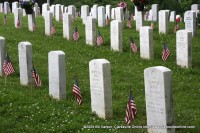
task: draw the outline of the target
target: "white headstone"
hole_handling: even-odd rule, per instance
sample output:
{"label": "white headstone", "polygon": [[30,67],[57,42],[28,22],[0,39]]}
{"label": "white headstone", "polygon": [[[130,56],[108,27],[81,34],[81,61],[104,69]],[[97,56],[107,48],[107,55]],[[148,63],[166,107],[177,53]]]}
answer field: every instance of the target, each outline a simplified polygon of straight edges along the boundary
{"label": "white headstone", "polygon": [[148,132],[151,133],[175,133],[175,128],[166,128],[166,126],[173,126],[174,122],[173,115],[173,106],[172,87],[172,74],[171,70],[165,67],[161,66],[157,66],[155,67],[151,67],[147,68],[144,70],[145,90],[146,107],[147,119]]}
{"label": "white headstone", "polygon": [[61,12],[63,15],[65,8],[65,6],[63,5],[61,5]]}
{"label": "white headstone", "polygon": [[0,12],[3,12],[3,3],[0,3]]}
{"label": "white headstone", "polygon": [[198,17],[198,14],[200,10],[200,8],[199,4],[195,4],[191,5],[191,10],[196,12],[196,17]]}
{"label": "white headstone", "polygon": [[22,21],[21,20],[22,16],[22,12],[23,12],[22,8],[17,8],[14,13],[14,20],[15,28],[18,28],[17,23],[18,23],[18,19],[19,20],[21,27],[22,25]]}
{"label": "white headstone", "polygon": [[145,27],[141,27],[140,30],[140,57],[146,59],[153,59],[154,57],[153,42],[153,29],[149,26],[143,26]]}
{"label": "white headstone", "polygon": [[35,3],[33,10],[34,10],[35,16],[36,18],[39,14],[39,12],[38,3]]}
{"label": "white headstone", "polygon": [[8,2],[4,2],[4,14],[8,14],[9,12],[9,3]]}
{"label": "white headstone", "polygon": [[119,21],[123,21],[123,8],[121,7],[116,7],[115,10],[115,16],[116,18],[115,19]]}
{"label": "white headstone", "polygon": [[26,16],[26,12],[25,9],[22,9],[22,15],[25,16]]}
{"label": "white headstone", "polygon": [[45,17],[46,12],[50,10],[49,4],[45,3],[42,5],[42,16]]}
{"label": "white headstone", "polygon": [[55,99],[61,100],[62,99],[66,99],[66,68],[65,53],[62,51],[52,51],[48,53],[48,64],[49,82],[49,95],[53,97]]}
{"label": "white headstone", "polygon": [[5,42],[5,38],[1,36],[0,37],[0,76],[3,76],[4,74],[3,70],[3,66],[6,55]]}
{"label": "white headstone", "polygon": [[105,59],[94,59],[89,62],[90,81],[90,85],[91,101],[92,112],[95,112],[98,116],[99,117],[105,119],[109,119],[113,117],[112,102],[112,94],[111,81],[110,66],[110,62]]}
{"label": "white headstone", "polygon": [[168,11],[164,10],[160,10],[159,13],[159,33],[167,34],[168,32],[168,25],[169,21],[168,20],[168,15],[169,17]]}
{"label": "white headstone", "polygon": [[61,5],[60,4],[56,4],[56,11],[55,15],[56,21],[60,21],[61,19],[61,14],[62,16],[61,9]]}
{"label": "white headstone", "polygon": [[32,82],[32,67],[33,69],[32,60],[32,47],[31,43],[27,42],[20,42],[18,45],[19,59],[19,63],[20,79],[20,84],[22,85],[26,85],[26,86],[31,84]]}
{"label": "white headstone", "polygon": [[184,15],[185,15],[185,19],[184,17],[185,23],[185,29],[192,32],[192,34],[193,38],[196,34],[196,13],[193,11],[186,11]]}
{"label": "white headstone", "polygon": [[114,21],[111,21],[110,31],[111,43],[111,50],[122,52],[123,51],[122,42],[122,22],[117,20],[112,20]]}
{"label": "white headstone", "polygon": [[152,21],[153,17],[152,10],[152,9],[149,10],[149,14],[148,21]]}
{"label": "white headstone", "polygon": [[56,6],[55,5],[51,5],[50,10],[53,14],[53,18],[55,18],[56,10]]}
{"label": "white headstone", "polygon": [[49,11],[48,11],[45,16],[45,35],[50,36],[51,35],[52,21],[53,17],[53,13]]}
{"label": "white headstone", "polygon": [[96,19],[98,18],[98,5],[93,5],[92,10],[92,17]]}
{"label": "white headstone", "polygon": [[136,20],[136,30],[139,31],[140,31],[140,29],[144,24],[144,12],[142,11],[137,11]]}
{"label": "white headstone", "polygon": [[72,15],[67,13],[64,13],[63,16],[63,37],[66,38],[68,39],[66,40],[72,40],[72,35],[73,37],[72,32]]}
{"label": "white headstone", "polygon": [[158,21],[158,15],[159,5],[158,4],[154,4],[150,7],[152,7],[152,13],[153,17],[152,15],[153,21]]}
{"label": "white headstone", "polygon": [[70,5],[69,7],[68,5],[68,13],[71,14],[73,19],[75,19],[76,15],[76,7],[74,5]]}
{"label": "white headstone", "polygon": [[29,31],[34,31],[36,29],[34,27],[36,26],[35,19],[35,13],[31,14],[28,14],[28,27]]}
{"label": "white headstone", "polygon": [[86,22],[86,20],[89,15],[89,6],[87,5],[82,5],[81,8],[81,13],[82,23],[85,24]]}
{"label": "white headstone", "polygon": [[96,35],[96,19],[90,16],[88,17],[87,18],[85,26],[85,32],[86,40],[86,44],[93,45],[97,44],[96,43],[96,38],[97,40]]}
{"label": "white headstone", "polygon": [[105,12],[105,8],[103,6],[99,6],[98,9],[98,26],[101,27],[105,27],[106,25],[106,21],[105,18],[106,20]]}
{"label": "white headstone", "polygon": [[192,66],[192,33],[190,31],[186,30],[180,30],[176,32],[176,59],[177,65],[180,65],[181,67],[185,67],[187,68]]}
{"label": "white headstone", "polygon": [[175,22],[176,20],[176,12],[175,11],[171,11],[170,14],[170,22]]}
{"label": "white headstone", "polygon": [[12,13],[14,13],[15,9],[18,8],[18,2],[12,2]]}
{"label": "white headstone", "polygon": [[135,18],[134,20],[136,20],[138,12],[136,5],[135,7],[134,5],[135,9],[134,7],[135,15],[134,19]]}
{"label": "white headstone", "polygon": [[115,13],[115,8],[112,8],[111,11],[111,19],[115,19],[116,18]]}
{"label": "white headstone", "polygon": [[106,5],[106,18],[108,16],[109,19],[111,19],[111,5]]}

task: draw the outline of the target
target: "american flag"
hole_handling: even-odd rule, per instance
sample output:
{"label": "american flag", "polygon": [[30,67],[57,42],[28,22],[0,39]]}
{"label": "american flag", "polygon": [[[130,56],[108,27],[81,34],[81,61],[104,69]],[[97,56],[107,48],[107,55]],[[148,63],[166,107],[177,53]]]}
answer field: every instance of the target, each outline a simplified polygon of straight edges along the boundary
{"label": "american flag", "polygon": [[32,76],[34,79],[36,86],[40,87],[41,85],[41,81],[38,74],[37,73],[34,67],[34,65],[32,71]]}
{"label": "american flag", "polygon": [[110,20],[108,16],[108,14],[106,20],[106,25],[109,25],[110,24]]}
{"label": "american flag", "polygon": [[56,33],[56,30],[53,23],[52,22],[51,33],[52,35]]}
{"label": "american flag", "polygon": [[75,82],[73,88],[73,92],[75,96],[76,100],[80,106],[82,103],[82,98],[79,86],[78,87],[78,82],[76,78],[75,77]]}
{"label": "american flag", "polygon": [[154,31],[154,23],[155,22],[151,21],[151,26],[150,26]]}
{"label": "american flag", "polygon": [[77,26],[75,26],[75,31],[74,29],[73,37],[74,41],[77,41],[79,38],[79,34]]}
{"label": "american flag", "polygon": [[163,61],[166,61],[168,57],[170,54],[170,52],[167,46],[167,44],[164,44],[162,53],[162,57]]}
{"label": "american flag", "polygon": [[174,28],[174,33],[176,33],[178,31],[179,27],[177,20]]}
{"label": "american flag", "polygon": [[21,23],[19,19],[19,18],[18,16],[17,24],[17,28],[20,29],[21,27]]}
{"label": "american flag", "polygon": [[35,31],[37,27],[36,26],[35,21],[33,24],[33,31]]}
{"label": "american flag", "polygon": [[128,100],[126,112],[125,121],[126,124],[130,124],[134,119],[137,113],[136,105],[134,101],[132,91],[130,91],[130,93],[129,100]]}
{"label": "american flag", "polygon": [[103,39],[100,33],[100,31],[98,31],[97,42],[98,47],[99,46],[103,43]]}
{"label": "american flag", "polygon": [[131,28],[131,18],[130,16],[127,22],[127,27]]}
{"label": "american flag", "polygon": [[7,76],[15,72],[11,62],[8,54],[7,55],[5,61],[4,59],[3,70],[4,72],[6,76]]}
{"label": "american flag", "polygon": [[7,17],[8,16],[4,15],[4,26],[7,22]]}
{"label": "american flag", "polygon": [[130,47],[135,54],[137,51],[137,47],[132,37],[130,37]]}

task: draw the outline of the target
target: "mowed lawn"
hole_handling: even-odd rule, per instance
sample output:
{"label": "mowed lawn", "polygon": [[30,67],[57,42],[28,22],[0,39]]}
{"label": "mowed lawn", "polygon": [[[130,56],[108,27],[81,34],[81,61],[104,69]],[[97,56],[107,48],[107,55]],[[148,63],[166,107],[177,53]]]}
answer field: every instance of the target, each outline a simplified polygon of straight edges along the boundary
{"label": "mowed lawn", "polygon": [[[197,133],[200,129],[200,69],[200,51],[200,30],[197,31],[197,36],[192,39],[192,68],[186,69],[180,67],[176,65],[176,36],[173,32],[175,24],[170,22],[169,27],[169,35],[158,35],[158,23],[155,23],[155,29],[153,34],[154,46],[154,59],[150,60],[145,60],[140,58],[139,52],[135,54],[130,52],[130,43],[129,39],[131,35],[139,48],[139,33],[135,29],[135,21],[132,21],[132,29],[126,28],[126,21],[124,22],[123,39],[123,53],[110,51],[110,25],[103,28],[98,28],[104,38],[104,42],[101,47],[85,45],[85,27],[82,23],[79,17],[73,24],[73,30],[75,25],[77,25],[80,36],[79,42],[69,41],[63,38],[62,22],[53,21],[56,28],[56,34],[50,37],[44,34],[44,19],[40,16],[36,18],[37,30],[33,32],[28,31],[27,16],[22,18],[22,29],[16,29],[14,25],[13,13],[7,16],[7,24],[3,25],[4,14],[0,14],[0,35],[6,38],[6,48],[16,72],[6,78],[6,85],[4,77],[0,77],[0,132],[74,132],[130,132],[129,128],[123,128],[120,126],[127,126],[124,121],[126,107],[128,99],[130,86],[132,86],[135,102],[137,106],[137,116],[131,125],[138,126],[147,126],[144,84],[144,69],[153,66],[165,66],[172,70],[172,81],[174,116],[174,126],[195,126],[195,128],[177,128],[176,133]],[[107,59],[111,65],[112,96],[113,108],[113,119],[109,120],[104,120],[97,117],[91,110],[90,86],[89,79],[89,61],[102,58]],[[48,79],[48,51],[61,50],[65,52],[66,60],[66,70],[67,96],[66,100],[57,101],[50,97],[48,88],[49,84]],[[21,86],[19,80],[19,71],[18,44],[22,41],[29,41],[32,45],[33,63],[42,81],[42,87],[38,88],[34,86]],[[74,101],[74,96],[72,92],[72,88],[74,83],[74,76],[77,77],[83,98],[83,104],[79,107]],[[163,42],[167,42],[171,55],[167,61],[163,62],[161,56],[162,56]],[[147,128],[132,128],[131,131],[135,133],[147,132]],[[184,23],[179,24],[180,29],[184,29]],[[145,22],[145,25],[150,25],[150,22]],[[96,126],[96,128],[91,127]]]}

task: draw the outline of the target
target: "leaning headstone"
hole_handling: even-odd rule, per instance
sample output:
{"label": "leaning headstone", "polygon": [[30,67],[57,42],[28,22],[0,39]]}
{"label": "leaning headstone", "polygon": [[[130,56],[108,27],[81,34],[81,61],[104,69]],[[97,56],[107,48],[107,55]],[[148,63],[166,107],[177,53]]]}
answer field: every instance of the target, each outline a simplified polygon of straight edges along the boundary
{"label": "leaning headstone", "polygon": [[160,33],[167,34],[168,32],[168,28],[169,30],[168,25],[169,21],[168,20],[168,15],[169,17],[168,11],[164,10],[160,10],[159,13],[159,35]]}
{"label": "leaning headstone", "polygon": [[60,21],[61,19],[61,13],[62,15],[61,10],[61,5],[60,4],[56,4],[56,10],[55,17],[56,21]]}
{"label": "leaning headstone", "polygon": [[66,38],[68,39],[66,40],[72,40],[72,15],[67,13],[64,13],[63,16],[63,37]]}
{"label": "leaning headstone", "polygon": [[115,19],[119,21],[123,21],[123,8],[121,7],[116,7],[115,10]]}
{"label": "leaning headstone", "polygon": [[106,25],[106,21],[105,18],[106,20],[105,12],[105,8],[103,6],[99,6],[98,9],[98,26],[101,27],[105,27]]}
{"label": "leaning headstone", "polygon": [[0,37],[0,76],[3,76],[4,74],[3,70],[3,66],[6,55],[5,42],[5,38],[1,36]]}
{"label": "leaning headstone", "polygon": [[111,19],[115,19],[116,17],[115,12],[115,8],[112,8],[111,11]]}
{"label": "leaning headstone", "polygon": [[175,128],[167,128],[167,126],[173,126],[174,124],[173,111],[173,104],[172,85],[172,74],[171,70],[165,67],[161,66],[154,66],[156,67],[151,67],[147,68],[144,70],[145,90],[146,108],[147,120],[147,124],[148,132],[151,133],[175,133]]}
{"label": "leaning headstone", "polygon": [[35,23],[35,13],[33,11],[33,14],[28,14],[28,27],[29,31],[34,31],[35,29],[36,24]]}
{"label": "leaning headstone", "polygon": [[184,17],[185,23],[185,29],[192,32],[192,34],[193,38],[196,34],[196,13],[193,11],[186,11],[184,15],[186,16],[184,16],[185,18]]}
{"label": "leaning headstone", "polygon": [[[22,16],[22,12],[23,12],[22,8],[17,8],[14,13],[14,20],[15,28],[18,28],[18,23],[20,23],[20,26],[22,26],[22,21],[21,20]],[[20,22],[18,22],[18,21],[19,21]]]}
{"label": "leaning headstone", "polygon": [[149,26],[144,26],[140,28],[140,57],[146,59],[153,59],[154,57],[153,42],[153,29]]}
{"label": "leaning headstone", "polygon": [[109,19],[111,19],[111,5],[106,5],[106,18],[108,16]]}
{"label": "leaning headstone", "polygon": [[93,5],[92,10],[92,17],[96,19],[98,18],[98,5]]}
{"label": "leaning headstone", "polygon": [[35,3],[33,10],[34,10],[35,16],[36,18],[39,14],[39,12],[38,3]]}
{"label": "leaning headstone", "polygon": [[32,84],[32,67],[33,69],[32,60],[32,47],[31,43],[27,42],[20,42],[18,45],[19,59],[19,63],[20,79],[20,83],[21,85],[25,85],[27,86]]}
{"label": "leaning headstone", "polygon": [[48,53],[48,64],[49,82],[49,95],[53,97],[55,99],[61,100],[62,99],[66,99],[66,68],[65,53],[62,51],[52,51]]}
{"label": "leaning headstone", "polygon": [[159,5],[158,4],[154,4],[150,7],[152,7],[152,15],[153,21],[158,21],[158,15]]}
{"label": "leaning headstone", "polygon": [[85,26],[85,32],[86,40],[86,44],[93,45],[97,44],[96,43],[96,19],[91,16],[87,17],[87,18]]}
{"label": "leaning headstone", "polygon": [[68,5],[68,13],[71,14],[73,19],[77,18],[76,17],[76,7],[74,5],[70,5],[69,7]]}
{"label": "leaning headstone", "polygon": [[4,14],[8,14],[9,12],[9,3],[8,2],[4,2]]}
{"label": "leaning headstone", "polygon": [[19,8],[18,7],[18,2],[12,2],[12,13],[14,13],[15,9]]}
{"label": "leaning headstone", "polygon": [[176,32],[176,59],[177,65],[180,65],[181,67],[185,67],[187,68],[192,66],[192,33],[190,31],[186,30],[180,30]]}
{"label": "leaning headstone", "polygon": [[45,35],[50,36],[51,36],[52,20],[53,18],[53,13],[49,11],[48,11],[45,16]]}
{"label": "leaning headstone", "polygon": [[112,100],[112,94],[111,81],[110,66],[110,62],[105,59],[94,59],[89,62],[90,81],[90,85],[91,101],[92,112],[93,112],[98,115],[98,117],[105,119],[109,119],[113,117]]}
{"label": "leaning headstone", "polygon": [[111,43],[111,50],[122,52],[123,51],[122,42],[122,22],[117,20],[112,20],[114,21],[111,21],[110,31]]}
{"label": "leaning headstone", "polygon": [[86,20],[89,15],[89,6],[87,5],[82,5],[81,8],[81,13],[82,23],[85,24],[86,22]]}
{"label": "leaning headstone", "polygon": [[136,20],[136,30],[139,31],[140,31],[140,29],[144,24],[144,12],[142,11],[137,11]]}
{"label": "leaning headstone", "polygon": [[170,14],[170,22],[175,22],[176,20],[176,12],[175,11],[171,11]]}
{"label": "leaning headstone", "polygon": [[45,17],[46,12],[50,10],[49,4],[45,3],[42,5],[42,16]]}
{"label": "leaning headstone", "polygon": [[53,18],[55,18],[56,10],[56,6],[55,5],[51,5],[50,10],[53,14]]}

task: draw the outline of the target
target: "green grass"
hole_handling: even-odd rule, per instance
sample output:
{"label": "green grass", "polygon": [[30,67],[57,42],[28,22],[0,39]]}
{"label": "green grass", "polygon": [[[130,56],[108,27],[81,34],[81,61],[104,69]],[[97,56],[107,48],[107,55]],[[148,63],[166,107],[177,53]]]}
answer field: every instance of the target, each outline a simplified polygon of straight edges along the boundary
{"label": "green grass", "polygon": [[[133,28],[129,29],[125,26],[123,32],[123,53],[110,51],[110,30],[109,26],[99,29],[104,39],[104,45],[100,48],[96,46],[89,46],[85,44],[85,29],[79,18],[76,21],[80,35],[80,40],[76,43],[72,41],[68,41],[62,37],[62,23],[54,21],[57,32],[54,36],[49,37],[44,34],[44,20],[41,16],[37,18],[37,30],[33,32],[28,31],[27,22],[27,17],[23,17],[23,27],[21,30],[14,28],[14,22],[12,13],[8,15],[8,21],[7,25],[3,25],[3,14],[0,14],[0,36],[6,37],[6,47],[16,72],[7,78],[7,84],[5,85],[3,76],[0,79],[0,132],[76,132],[129,132],[130,129],[115,128],[115,126],[127,126],[124,122],[125,113],[129,92],[129,86],[132,85],[138,114],[133,123],[136,126],[147,126],[144,85],[144,69],[153,66],[165,66],[172,70],[173,76],[174,125],[179,126],[195,126],[195,129],[181,128],[176,130],[177,133],[197,133],[200,129],[200,109],[199,104],[200,98],[200,60],[199,29],[196,37],[192,39],[192,68],[184,69],[176,65],[176,37],[173,31],[174,23],[169,23],[169,33],[164,38],[158,35],[158,24],[155,22],[155,29],[153,34],[154,42],[154,60],[147,60],[141,59],[139,53],[130,55],[129,37],[132,35],[138,47],[139,45],[139,34],[135,29],[135,22],[131,23]],[[89,79],[89,60],[103,58],[111,62],[111,73],[113,100],[113,119],[109,120],[104,120],[99,118],[91,112],[91,105]],[[61,50],[65,52],[66,56],[66,65],[67,99],[59,101],[50,98],[48,94],[48,52],[53,50]],[[32,87],[25,87],[20,85],[19,78],[18,45],[20,41],[28,41],[32,44],[33,58],[33,63],[39,74],[42,80],[42,88]],[[74,102],[74,97],[72,93],[73,79],[75,75],[77,76],[83,97],[83,102],[82,106],[75,109]],[[162,41],[167,41],[171,54],[170,58],[164,63],[161,58],[162,50]],[[112,126],[112,128],[105,129],[103,128],[83,128],[88,125],[105,126]],[[131,132],[147,132],[146,128],[133,128]],[[184,24],[181,23],[179,28],[184,29]],[[145,22],[145,25],[150,25],[150,22]]]}

